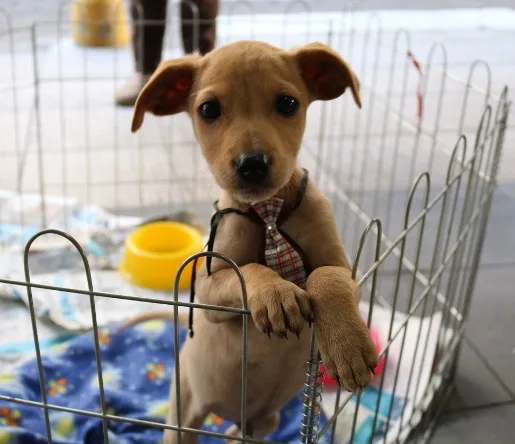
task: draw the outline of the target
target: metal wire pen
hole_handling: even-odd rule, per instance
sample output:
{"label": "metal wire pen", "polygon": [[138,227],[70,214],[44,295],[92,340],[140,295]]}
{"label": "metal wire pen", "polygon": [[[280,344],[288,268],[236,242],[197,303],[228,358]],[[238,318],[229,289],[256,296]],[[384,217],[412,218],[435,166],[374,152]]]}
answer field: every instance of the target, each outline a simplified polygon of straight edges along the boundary
{"label": "metal wire pen", "polygon": [[[12,285],[27,297],[39,378],[40,400],[0,396],[0,400],[41,408],[46,426],[46,440],[52,444],[51,411],[84,415],[102,420],[103,443],[110,443],[109,423],[124,422],[177,431],[180,441],[187,433],[251,443],[268,442],[251,437],[247,428],[247,362],[250,322],[244,278],[233,260],[216,253],[199,253],[185,261],[175,279],[175,293],[169,300],[95,291],[90,266],[80,242],[65,232],[49,228],[52,217],[49,196],[55,194],[108,208],[119,214],[129,211],[141,215],[153,215],[152,209],[209,208],[218,191],[199,152],[185,116],[157,120],[151,117],[139,136],[130,135],[130,113],[105,101],[131,66],[127,50],[116,48],[100,67],[94,51],[82,47],[73,67],[67,61],[68,1],[56,1],[47,10],[41,4],[33,20],[18,23],[4,7],[0,13],[0,101],[1,155],[0,189],[40,196],[40,231],[31,237],[24,250],[24,278],[13,279],[0,275],[0,284]],[[427,442],[452,386],[455,366],[469,310],[497,178],[511,103],[507,87],[496,97],[489,65],[475,60],[464,80],[451,73],[445,44],[428,45],[428,54],[417,54],[416,41],[407,30],[385,31],[376,13],[360,20],[362,12],[354,6],[344,6],[339,13],[323,14],[308,0],[270,3],[276,12],[263,13],[264,5],[242,0],[225,5],[217,23],[218,43],[250,38],[288,47],[314,40],[326,41],[348,60],[360,77],[363,111],[356,111],[347,96],[311,106],[300,159],[332,202],[343,244],[355,258],[353,275],[361,287],[362,301],[368,304],[367,322],[373,327],[377,307],[390,311],[381,355],[393,377],[387,399],[384,373],[375,381],[376,399],[335,392],[335,409],[324,409],[324,379],[314,333],[302,393],[302,415],[298,440],[304,444],[318,443],[323,437],[333,444],[345,435],[350,443],[357,440],[360,412],[364,402],[373,406],[373,442]],[[164,305],[177,316],[181,306],[237,313],[242,321],[241,438],[184,427],[181,420],[179,342],[177,321],[174,328],[177,423],[168,425],[110,414],[106,407],[97,315],[100,297]],[[89,299],[100,400],[99,412],[54,405],[48,399],[34,296],[37,288]],[[242,308],[229,308],[179,301],[177,288],[181,272],[190,262],[205,255],[226,261],[238,275],[242,294]],[[43,236],[60,236],[70,243],[81,257],[87,290],[36,283],[29,264],[34,241]],[[165,52],[172,57],[181,53],[173,34],[181,28],[176,12],[169,12]],[[201,19],[196,3],[184,1],[191,9],[194,42],[198,42]],[[411,353],[407,353],[408,332],[413,319],[427,319],[414,332]],[[426,383],[421,370],[431,364],[431,382]],[[400,381],[401,368],[408,369],[406,381]],[[429,346],[433,336],[438,336],[438,348]],[[449,101],[461,104],[454,112]],[[27,228],[22,216],[15,222]],[[21,73],[24,62],[30,69]]]}

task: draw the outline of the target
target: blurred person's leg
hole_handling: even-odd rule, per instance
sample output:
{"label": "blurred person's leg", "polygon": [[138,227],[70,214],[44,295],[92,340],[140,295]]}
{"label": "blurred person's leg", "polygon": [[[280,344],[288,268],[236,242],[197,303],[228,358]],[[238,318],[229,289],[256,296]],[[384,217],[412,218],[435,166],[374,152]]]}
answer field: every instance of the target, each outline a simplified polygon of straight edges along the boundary
{"label": "blurred person's leg", "polygon": [[[134,25],[132,42],[136,67],[136,72],[133,78],[123,86],[117,93],[116,101],[118,105],[132,106],[135,102],[139,93],[161,61],[161,57],[165,32],[167,5],[167,0],[132,0],[131,12]],[[214,48],[216,39],[216,21],[219,5],[219,0],[181,0],[181,30],[184,53],[189,54],[198,50],[203,56]],[[149,23],[138,23],[138,21],[149,21]]]}
{"label": "blurred person's leg", "polygon": [[216,19],[219,7],[219,0],[181,0],[181,30],[184,52],[188,54],[198,50],[203,56],[214,48],[216,39]]}
{"label": "blurred person's leg", "polygon": [[116,103],[120,105],[133,106],[139,93],[149,78],[160,63],[165,32],[167,7],[167,0],[131,0],[131,14],[133,22],[133,33],[132,42],[135,64],[135,75],[117,91],[116,99]]}

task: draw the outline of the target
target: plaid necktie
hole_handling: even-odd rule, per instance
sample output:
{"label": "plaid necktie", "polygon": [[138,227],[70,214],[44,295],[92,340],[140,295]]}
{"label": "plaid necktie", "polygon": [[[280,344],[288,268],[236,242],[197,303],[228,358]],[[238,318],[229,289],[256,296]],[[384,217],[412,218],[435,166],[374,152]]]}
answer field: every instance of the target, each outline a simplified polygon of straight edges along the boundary
{"label": "plaid necktie", "polygon": [[284,279],[304,288],[306,283],[306,275],[303,262],[299,253],[281,233],[276,224],[284,203],[283,199],[275,198],[271,198],[265,201],[252,203],[251,207],[263,221],[266,225],[265,236],[265,261],[267,266],[276,272]]}

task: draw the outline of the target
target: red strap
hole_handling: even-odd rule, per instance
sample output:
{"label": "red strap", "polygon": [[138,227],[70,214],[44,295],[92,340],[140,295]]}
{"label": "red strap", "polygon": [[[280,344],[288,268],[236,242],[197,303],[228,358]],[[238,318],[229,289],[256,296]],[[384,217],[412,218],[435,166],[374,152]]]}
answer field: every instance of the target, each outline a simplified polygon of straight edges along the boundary
{"label": "red strap", "polygon": [[419,80],[417,88],[417,116],[420,120],[422,118],[423,110],[423,105],[422,84],[423,74],[421,64],[415,57],[411,51],[407,51],[407,56],[412,62],[415,68],[419,74]]}

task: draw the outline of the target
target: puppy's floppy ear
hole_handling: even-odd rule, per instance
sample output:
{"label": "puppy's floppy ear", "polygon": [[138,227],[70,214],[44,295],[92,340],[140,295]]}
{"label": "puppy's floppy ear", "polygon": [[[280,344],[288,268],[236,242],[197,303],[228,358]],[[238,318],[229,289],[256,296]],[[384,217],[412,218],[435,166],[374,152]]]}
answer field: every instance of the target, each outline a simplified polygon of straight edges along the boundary
{"label": "puppy's floppy ear", "polygon": [[200,57],[196,56],[188,56],[179,59],[163,62],[157,69],[151,77],[138,96],[135,106],[132,122],[132,132],[136,132],[143,123],[145,112],[149,112],[155,115],[161,116],[175,114],[184,111],[186,108],[188,99],[198,66]]}
{"label": "puppy's floppy ear", "polygon": [[338,54],[338,53],[322,43],[312,43],[296,49],[293,53],[294,57],[299,67],[301,75],[309,90],[314,100],[329,100],[334,99],[342,95],[347,88],[350,86],[354,100],[359,108],[361,108],[360,87],[359,81],[353,71],[349,66]]}

